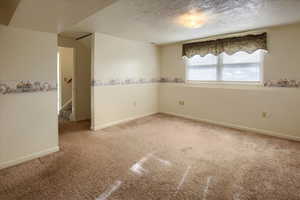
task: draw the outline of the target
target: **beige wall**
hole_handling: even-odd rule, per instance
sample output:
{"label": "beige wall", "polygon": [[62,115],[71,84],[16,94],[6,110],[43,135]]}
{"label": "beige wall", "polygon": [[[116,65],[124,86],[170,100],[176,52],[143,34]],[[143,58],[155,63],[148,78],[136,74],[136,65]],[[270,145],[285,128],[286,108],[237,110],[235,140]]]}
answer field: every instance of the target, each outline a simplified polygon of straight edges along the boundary
{"label": "beige wall", "polygon": [[[154,45],[122,39],[98,33],[95,33],[93,40],[93,48],[92,79],[94,80],[106,82],[112,79],[124,80],[128,78],[133,79],[146,78],[144,79],[159,78],[159,67],[158,50]],[[93,110],[92,119],[92,128],[95,129],[101,128],[122,121],[153,113],[158,112],[158,88],[157,83],[149,83],[145,84],[120,85],[108,86],[95,86],[92,90],[92,106]]]}
{"label": "beige wall", "polygon": [[73,48],[59,47],[60,71],[60,79],[61,105],[62,106],[71,99],[72,99],[72,82],[65,81],[68,80],[73,79],[74,59]]}
{"label": "beige wall", "polygon": [[[254,130],[268,134],[276,134],[291,138],[300,137],[300,90],[288,88],[266,88],[254,86],[200,85],[170,84],[161,84],[159,94],[160,111],[189,117],[212,122],[246,129],[250,128]],[[300,24],[292,25],[271,28],[267,29],[269,52],[265,57],[264,64],[264,80],[277,80],[283,78],[295,79],[300,80],[300,53],[299,49],[300,43]],[[185,78],[185,66],[181,56],[181,43],[160,46],[161,58],[161,76],[171,78]],[[181,107],[178,103],[179,99],[185,101],[185,105]],[[262,112],[267,112],[267,118],[262,118]]]}
{"label": "beige wall", "polygon": [[[0,134],[0,168],[6,167],[30,159],[58,150],[58,125],[56,109],[57,101],[57,95],[56,91],[51,91],[47,92],[22,93],[12,94],[0,94],[0,125],[1,129]],[[56,81],[57,52],[57,38],[55,34],[37,32],[0,26],[0,81],[26,80],[41,81]]]}
{"label": "beige wall", "polygon": [[265,71],[264,76],[264,80],[273,80],[271,79],[277,80],[282,78],[286,78],[300,80],[300,70],[299,66],[300,56],[299,45],[300,47],[300,41],[299,37],[300,33],[300,24],[293,25],[283,26],[271,28],[267,30],[268,36],[269,53],[265,56],[264,71]]}
{"label": "beige wall", "polygon": [[90,37],[78,41],[69,38],[59,37],[58,40],[58,45],[61,47],[65,47],[74,48],[75,63],[74,67],[73,92],[74,96],[73,107],[73,111],[74,115],[73,118],[77,121],[83,120],[91,118],[91,64],[91,48]]}

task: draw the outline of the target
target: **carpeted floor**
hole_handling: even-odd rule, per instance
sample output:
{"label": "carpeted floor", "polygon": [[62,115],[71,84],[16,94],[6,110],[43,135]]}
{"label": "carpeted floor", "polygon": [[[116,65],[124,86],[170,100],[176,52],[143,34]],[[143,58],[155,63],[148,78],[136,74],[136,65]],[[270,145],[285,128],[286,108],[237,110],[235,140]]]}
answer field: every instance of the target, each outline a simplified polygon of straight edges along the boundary
{"label": "carpeted floor", "polygon": [[255,134],[193,121],[161,114],[158,114],[95,132],[88,131],[89,123],[87,122],[65,124],[61,127],[60,142],[61,151],[45,157],[31,161],[21,165],[0,171],[0,200],[7,200],[126,200],[248,200],[293,200],[300,199],[300,143]]}

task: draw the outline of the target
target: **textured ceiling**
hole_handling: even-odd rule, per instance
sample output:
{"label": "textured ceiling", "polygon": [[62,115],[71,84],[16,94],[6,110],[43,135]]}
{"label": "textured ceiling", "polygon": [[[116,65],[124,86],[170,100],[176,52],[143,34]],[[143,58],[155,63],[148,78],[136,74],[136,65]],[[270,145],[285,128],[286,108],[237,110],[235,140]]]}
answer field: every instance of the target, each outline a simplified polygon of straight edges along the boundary
{"label": "textured ceiling", "polygon": [[[138,40],[160,44],[203,37],[264,27],[285,24],[300,21],[300,0],[120,0],[116,2],[92,15],[74,26],[65,30],[70,31],[99,32],[130,39]],[[204,25],[195,29],[187,28],[177,23],[178,16],[186,13],[191,10],[195,10],[200,11],[209,17]]]}
{"label": "textured ceiling", "polygon": [[[98,11],[113,3],[118,0],[22,0],[19,4],[9,24],[9,25],[17,27],[26,28],[40,31],[57,33],[61,32],[68,27],[75,24]],[[7,1],[5,0],[0,0],[1,1]]]}

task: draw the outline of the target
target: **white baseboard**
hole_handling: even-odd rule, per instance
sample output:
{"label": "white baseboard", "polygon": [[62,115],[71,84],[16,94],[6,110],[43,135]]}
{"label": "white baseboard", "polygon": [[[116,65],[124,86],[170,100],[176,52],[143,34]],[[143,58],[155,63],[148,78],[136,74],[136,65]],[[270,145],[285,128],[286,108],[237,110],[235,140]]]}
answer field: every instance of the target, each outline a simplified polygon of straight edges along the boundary
{"label": "white baseboard", "polygon": [[106,128],[112,126],[123,123],[127,122],[141,118],[155,114],[159,113],[157,112],[153,112],[151,113],[145,114],[132,117],[116,121],[111,122],[101,125],[93,125],[95,126],[91,127],[91,130],[95,131]]}
{"label": "white baseboard", "polygon": [[161,112],[159,113],[171,115],[188,119],[190,119],[202,122],[218,125],[222,126],[236,129],[245,131],[249,131],[265,135],[277,137],[278,138],[291,140],[296,141],[300,141],[300,137],[289,135],[287,135],[280,133],[268,130],[252,128],[240,125],[233,124],[229,123],[219,122],[211,120],[203,119],[186,115],[179,114],[171,112]]}
{"label": "white baseboard", "polygon": [[0,163],[0,170],[6,168],[28,161],[41,157],[45,156],[52,153],[59,151],[59,147],[57,146],[46,150],[31,154],[21,157],[18,158],[13,160]]}

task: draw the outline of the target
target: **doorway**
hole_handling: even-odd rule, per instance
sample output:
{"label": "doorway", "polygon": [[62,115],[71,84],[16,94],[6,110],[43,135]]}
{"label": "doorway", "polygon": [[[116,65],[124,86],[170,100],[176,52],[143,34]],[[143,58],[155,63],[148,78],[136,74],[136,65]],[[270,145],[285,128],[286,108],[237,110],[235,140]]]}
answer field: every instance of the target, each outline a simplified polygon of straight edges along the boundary
{"label": "doorway", "polygon": [[75,38],[58,35],[58,58],[59,62],[58,66],[58,105],[60,117],[59,116],[60,121],[81,121],[85,120],[90,122],[91,116],[91,47],[91,34],[86,37]]}

